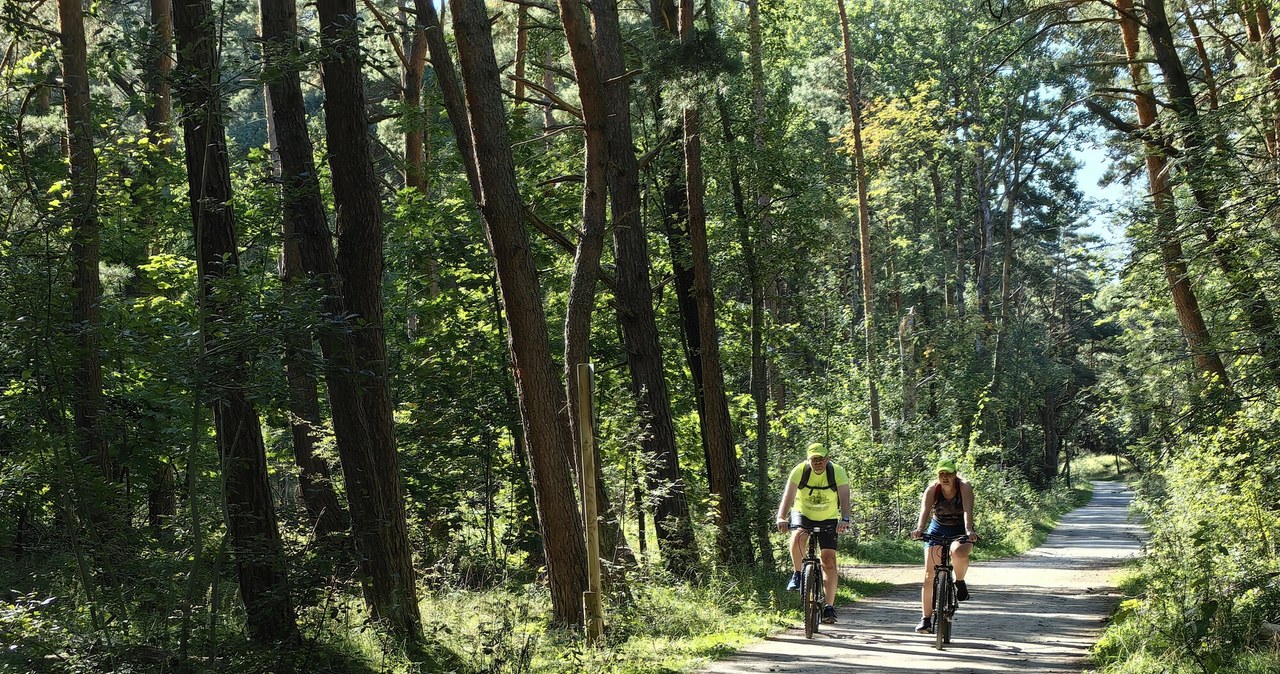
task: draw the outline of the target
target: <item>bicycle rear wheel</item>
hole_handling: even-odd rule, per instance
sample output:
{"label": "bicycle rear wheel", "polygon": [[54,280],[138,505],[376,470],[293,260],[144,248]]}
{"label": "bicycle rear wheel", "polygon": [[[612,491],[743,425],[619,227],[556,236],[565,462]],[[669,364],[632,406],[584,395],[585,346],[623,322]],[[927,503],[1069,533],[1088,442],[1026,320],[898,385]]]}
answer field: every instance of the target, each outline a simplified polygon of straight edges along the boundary
{"label": "bicycle rear wheel", "polygon": [[951,617],[948,610],[947,599],[947,593],[951,584],[950,571],[940,571],[935,573],[933,591],[935,649],[942,649],[944,643],[949,643],[950,637]]}
{"label": "bicycle rear wheel", "polygon": [[818,565],[811,563],[805,565],[802,580],[802,597],[806,638],[810,638],[818,631],[821,609],[822,580]]}

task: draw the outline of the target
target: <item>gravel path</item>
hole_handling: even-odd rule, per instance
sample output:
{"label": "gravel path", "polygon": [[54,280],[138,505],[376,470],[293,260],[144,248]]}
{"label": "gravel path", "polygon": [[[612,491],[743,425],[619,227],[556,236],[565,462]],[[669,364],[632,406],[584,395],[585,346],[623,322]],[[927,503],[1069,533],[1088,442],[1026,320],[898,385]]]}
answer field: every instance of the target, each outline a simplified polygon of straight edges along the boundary
{"label": "gravel path", "polygon": [[1110,583],[1112,574],[1124,561],[1140,554],[1142,527],[1128,522],[1128,508],[1133,496],[1122,483],[1093,482],[1094,494],[1090,504],[1066,515],[1041,547],[1012,559],[974,564],[967,577],[974,598],[963,604],[955,620],[951,644],[943,652],[933,649],[933,635],[916,635],[912,630],[920,615],[919,593],[923,572],[920,566],[857,567],[847,570],[852,576],[894,583],[892,591],[840,608],[841,623],[823,626],[813,640],[806,640],[801,629],[789,629],[702,670],[706,674],[784,673],[923,672],[1080,672],[1086,667],[1086,655],[1119,597]]}

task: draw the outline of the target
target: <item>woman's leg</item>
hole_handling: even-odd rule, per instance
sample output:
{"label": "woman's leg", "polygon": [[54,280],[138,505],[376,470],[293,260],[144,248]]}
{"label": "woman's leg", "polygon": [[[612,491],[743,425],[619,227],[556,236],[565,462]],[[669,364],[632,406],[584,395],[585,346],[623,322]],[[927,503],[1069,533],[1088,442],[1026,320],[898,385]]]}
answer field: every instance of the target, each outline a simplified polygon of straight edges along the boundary
{"label": "woman's leg", "polygon": [[952,564],[954,569],[955,579],[957,582],[965,580],[965,575],[970,563],[970,553],[973,547],[973,543],[961,543],[957,542],[952,545]]}
{"label": "woman's leg", "polygon": [[933,610],[933,588],[934,566],[940,563],[940,548],[936,546],[930,546],[926,549],[925,558],[925,576],[921,594],[922,602],[922,615],[927,618],[932,616]]}

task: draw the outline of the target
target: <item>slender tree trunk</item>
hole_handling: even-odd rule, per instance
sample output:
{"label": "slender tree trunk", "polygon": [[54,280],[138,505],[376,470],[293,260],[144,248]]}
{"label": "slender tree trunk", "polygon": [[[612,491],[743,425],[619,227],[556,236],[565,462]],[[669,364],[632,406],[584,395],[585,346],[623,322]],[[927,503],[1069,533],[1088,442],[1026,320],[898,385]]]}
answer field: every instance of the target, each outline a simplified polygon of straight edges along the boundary
{"label": "slender tree trunk", "polygon": [[1153,51],[1171,100],[1171,106],[1181,121],[1180,127],[1188,160],[1187,181],[1199,210],[1195,217],[1214,257],[1237,301],[1242,307],[1248,324],[1256,339],[1257,351],[1274,382],[1280,382],[1280,359],[1274,355],[1280,340],[1270,302],[1264,290],[1255,277],[1237,241],[1230,236],[1223,238],[1218,235],[1215,223],[1219,218],[1221,199],[1217,189],[1210,185],[1206,172],[1214,169],[1207,165],[1211,150],[1205,120],[1199,115],[1194,93],[1175,47],[1163,0],[1145,0],[1145,22],[1153,47]]}
{"label": "slender tree trunk", "polygon": [[[609,154],[608,175],[612,214],[614,255],[617,268],[617,310],[635,398],[641,415],[647,425],[642,447],[647,458],[650,485],[657,497],[654,525],[668,570],[681,575],[697,568],[697,553],[677,448],[650,281],[650,258],[642,215],[639,169],[631,130],[629,88],[623,77],[622,42],[616,0],[598,0],[592,3],[597,58],[603,79]],[[643,504],[637,500],[636,508],[643,518]],[[640,537],[641,551],[645,546],[643,528]]]}
{"label": "slender tree trunk", "polygon": [[366,596],[375,619],[385,621],[400,638],[416,643],[422,636],[415,577],[408,537],[392,413],[382,303],[383,242],[382,205],[379,184],[373,168],[366,113],[354,0],[322,0],[317,4],[325,56],[322,61],[328,143],[336,211],[337,246],[336,265],[346,315],[352,317],[348,342],[356,369],[354,397],[358,407],[343,413],[361,415],[354,420],[367,443],[342,458],[355,532],[361,542],[362,562],[369,579]]}
{"label": "slender tree trunk", "polygon": [[[695,106],[683,110],[685,162],[688,208],[688,234],[694,281],[697,323],[701,353],[703,429],[710,490],[717,498],[717,546],[722,563],[751,564],[753,555],[750,539],[741,528],[749,524],[745,519],[745,507],[741,495],[741,480],[732,431],[719,356],[718,335],[706,229],[705,186],[702,172],[700,112]],[[695,0],[681,0],[679,16],[681,45],[687,49],[693,42]]]}
{"label": "slender tree trunk", "polygon": [[[265,642],[292,640],[298,635],[267,471],[267,464],[259,417],[245,387],[249,379],[247,358],[234,343],[220,336],[220,326],[233,317],[234,278],[239,274],[228,159],[219,95],[221,79],[212,9],[209,0],[178,0],[174,8],[184,120],[190,207],[195,231],[205,360],[214,393],[212,403],[216,437],[223,468],[226,515],[250,637]],[[216,292],[212,290],[225,281],[230,283]]]}
{"label": "slender tree trunk", "polygon": [[99,421],[102,408],[102,376],[98,353],[99,346],[101,285],[99,273],[99,223],[97,201],[97,160],[94,152],[92,134],[93,129],[82,0],[59,0],[58,4],[68,156],[70,172],[68,183],[71,189],[72,235],[71,254],[75,267],[72,282],[75,298],[73,303],[72,320],[77,339],[73,412],[76,442],[82,457],[96,465],[108,480],[114,480],[116,476]]}
{"label": "slender tree trunk", "polygon": [[[1218,384],[1230,390],[1231,384],[1221,360],[1213,348],[1209,333],[1191,286],[1188,272],[1181,245],[1176,235],[1176,213],[1172,190],[1168,180],[1168,166],[1160,148],[1149,141],[1146,148],[1146,167],[1156,215],[1156,229],[1159,247],[1176,314],[1189,350],[1197,367],[1201,372],[1214,378]],[[1133,0],[1117,0],[1117,8],[1121,26],[1123,43],[1128,58],[1131,78],[1136,91],[1135,106],[1140,126],[1151,131],[1156,121],[1155,104],[1148,87],[1145,63],[1139,60],[1138,21],[1133,8]]]}
{"label": "slender tree trunk", "polygon": [[[755,525],[762,566],[767,569],[775,568],[771,539],[773,528],[767,486],[770,482],[769,474],[770,422],[768,412],[770,369],[765,354],[766,288],[769,279],[760,266],[760,247],[770,245],[772,237],[772,216],[770,209],[773,199],[770,188],[772,182],[765,179],[767,167],[757,165],[755,177],[756,205],[760,219],[758,234],[744,252],[749,260],[748,271],[751,281],[751,320],[750,333],[751,355],[751,391],[754,406],[757,438],[755,455],[756,471]],[[758,162],[768,153],[764,129],[768,126],[762,53],[763,49],[759,0],[748,0],[749,61],[751,77],[753,122],[752,127],[753,146]],[[751,234],[750,221],[740,209],[744,234]]]}
{"label": "slender tree trunk", "polygon": [[[583,203],[582,208],[582,228],[577,247],[564,326],[565,379],[568,404],[569,434],[573,447],[580,447],[579,400],[575,365],[590,361],[590,334],[605,235],[609,160],[607,129],[607,111],[603,83],[590,29],[580,0],[560,0],[560,16],[574,66],[585,130]],[[597,445],[593,443],[598,456],[594,462],[597,497],[601,519],[601,548],[607,561],[613,561],[618,551],[627,547],[617,514],[611,511],[607,482],[603,480]],[[584,478],[579,461],[575,461],[581,482]]]}
{"label": "slender tree trunk", "polygon": [[[307,129],[299,74],[294,64],[298,62],[296,0],[261,0],[260,6],[264,66],[276,77],[268,78],[266,102],[269,146],[273,155],[273,167],[281,183],[283,239],[280,273],[283,286],[300,290],[304,287],[306,275],[299,230],[327,229],[324,210],[315,176],[311,145]],[[336,533],[349,528],[349,518],[334,490],[329,466],[317,452],[317,430],[322,426],[317,377],[308,364],[313,361],[313,335],[304,328],[287,337],[285,367],[290,393],[291,431],[302,499],[314,528],[322,536]],[[312,220],[300,228],[298,220]]]}
{"label": "slender tree trunk", "polygon": [[533,483],[546,554],[555,622],[567,625],[582,625],[581,596],[586,587],[586,550],[570,477],[569,440],[561,423],[559,410],[564,406],[553,365],[537,275],[525,227],[501,95],[500,75],[493,51],[491,30],[483,0],[451,0],[469,117],[481,187],[479,203],[495,263],[507,323]]}
{"label": "slender tree trunk", "polygon": [[[150,141],[159,146],[172,137],[171,123],[172,107],[169,78],[173,65],[172,49],[173,37],[172,7],[170,0],[150,0],[151,26],[148,49],[148,64],[144,72],[144,80],[148,101],[146,124]],[[177,510],[175,481],[176,477],[172,464],[166,463],[152,475],[148,498],[148,522],[153,535],[159,540],[166,542],[172,539],[172,522]],[[144,248],[135,251],[142,259],[148,253]],[[143,185],[152,183],[144,178]]]}
{"label": "slender tree trunk", "polygon": [[874,281],[868,188],[868,180],[863,152],[861,106],[854,73],[853,55],[844,0],[837,0],[841,22],[847,103],[850,109],[854,148],[855,174],[859,214],[859,236],[861,283],[866,358],[865,367],[867,377],[869,418],[872,441],[879,441],[881,423],[876,362],[877,344],[874,327]]}

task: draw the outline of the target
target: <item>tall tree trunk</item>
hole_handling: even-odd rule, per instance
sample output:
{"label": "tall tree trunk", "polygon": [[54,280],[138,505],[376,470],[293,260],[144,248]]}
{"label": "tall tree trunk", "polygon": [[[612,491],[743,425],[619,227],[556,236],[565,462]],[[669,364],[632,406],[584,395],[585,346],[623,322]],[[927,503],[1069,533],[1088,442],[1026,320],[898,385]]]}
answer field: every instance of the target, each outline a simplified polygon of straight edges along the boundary
{"label": "tall tree trunk", "polygon": [[[603,79],[609,159],[608,178],[611,202],[614,254],[617,271],[617,311],[632,382],[632,391],[647,427],[642,445],[650,467],[650,486],[657,497],[655,512],[655,528],[668,570],[682,575],[697,567],[697,556],[684,480],[681,472],[653,300],[648,244],[643,223],[639,172],[632,135],[628,81],[623,78],[622,42],[616,0],[598,0],[592,3],[597,58]],[[642,503],[636,502],[637,511],[642,513]],[[640,544],[643,551],[643,531]]]}
{"label": "tall tree trunk", "polygon": [[[172,137],[171,123],[172,105],[169,78],[173,65],[172,49],[173,37],[172,6],[170,0],[150,0],[151,30],[149,34],[148,62],[143,74],[148,101],[146,124],[150,142],[159,145]],[[148,498],[148,523],[153,535],[159,540],[166,542],[172,539],[172,522],[177,510],[176,473],[171,463],[167,462],[152,475]],[[146,249],[136,251],[140,259],[146,255]],[[143,184],[152,184],[144,177]]]}
{"label": "tall tree trunk", "polygon": [[962,320],[966,313],[967,269],[967,249],[963,194],[964,152],[957,147],[952,188],[952,211],[955,248],[955,304],[957,318]]}
{"label": "tall tree trunk", "polygon": [[[405,182],[406,187],[415,188],[423,195],[427,194],[428,186],[425,171],[426,148],[425,137],[425,117],[422,104],[422,93],[427,51],[425,30],[415,22],[404,41],[409,46],[402,74],[402,100],[405,110],[404,126]],[[400,6],[404,14],[403,0]]]}
{"label": "tall tree trunk", "polygon": [[[770,280],[760,267],[760,247],[771,245],[773,216],[770,211],[773,200],[771,181],[764,179],[769,168],[757,165],[754,177],[757,209],[760,220],[758,233],[744,252],[749,260],[748,271],[751,282],[751,324],[750,328],[751,372],[750,384],[754,407],[757,439],[755,451],[756,475],[755,521],[757,544],[760,549],[762,566],[767,569],[775,568],[771,538],[773,532],[767,486],[770,482],[769,473],[770,423],[768,412],[770,368],[765,355],[764,338],[766,315],[766,287]],[[768,150],[764,130],[768,124],[762,54],[763,50],[759,0],[748,0],[749,64],[751,80],[753,122],[752,127],[753,147],[757,158],[765,157]],[[741,211],[745,234],[751,234],[750,219]]]}
{"label": "tall tree trunk", "polygon": [[[1156,229],[1159,247],[1176,314],[1189,350],[1198,369],[1216,380],[1218,384],[1230,390],[1231,384],[1221,360],[1215,351],[1190,281],[1180,241],[1177,237],[1176,208],[1168,178],[1168,165],[1160,147],[1150,140],[1146,146],[1146,168],[1156,216]],[[1117,8],[1132,81],[1137,93],[1134,100],[1140,127],[1153,131],[1156,121],[1156,108],[1148,85],[1145,62],[1139,60],[1138,21],[1133,8],[1133,0],[1117,0]]]}
{"label": "tall tree trunk", "polygon": [[[704,438],[710,490],[717,498],[717,547],[722,563],[751,564],[753,557],[749,528],[741,493],[741,480],[719,356],[718,335],[706,229],[705,186],[702,172],[700,111],[695,107],[686,107],[683,112],[685,166],[688,206],[688,233],[693,275],[702,372],[701,390]],[[680,26],[679,36],[682,48],[690,49],[694,38],[694,18],[696,11],[694,0],[681,0],[679,16]]]}
{"label": "tall tree trunk", "polygon": [[232,342],[220,336],[222,325],[233,317],[231,284],[217,293],[213,288],[239,274],[225,131],[220,114],[221,72],[210,0],[178,0],[174,8],[181,99],[185,109],[183,125],[189,185],[189,199],[196,240],[203,344],[213,395],[212,403],[216,437],[224,475],[227,524],[250,636],[264,642],[291,640],[298,636],[267,471],[267,464],[259,417],[246,389],[249,378],[247,356]]}
{"label": "tall tree trunk", "polygon": [[[604,87],[590,29],[580,0],[560,0],[560,17],[574,66],[585,131],[582,227],[576,252],[564,325],[565,374],[571,447],[580,447],[582,429],[579,420],[579,394],[576,375],[576,364],[589,362],[591,322],[596,302],[596,290],[605,235],[609,160],[609,152],[606,126],[608,115],[604,94]],[[597,443],[591,443],[597,454],[594,464],[597,499],[601,520],[601,548],[607,561],[613,561],[619,549],[625,549],[625,539],[617,514],[611,511],[608,484],[603,478]],[[579,461],[575,461],[581,485],[585,478]]]}
{"label": "tall tree trunk", "polygon": [[[307,274],[302,239],[318,231],[327,232],[326,217],[315,172],[312,146],[307,129],[304,103],[298,69],[299,51],[295,0],[260,0],[260,8],[264,67],[267,73],[266,98],[269,146],[273,155],[273,165],[281,184],[283,239],[280,273],[283,286],[302,290]],[[316,450],[317,430],[322,424],[316,377],[308,365],[313,359],[313,336],[308,330],[300,330],[287,338],[285,364],[290,393],[291,427],[295,462],[299,469],[300,492],[312,524],[319,535],[333,534],[349,528],[349,515],[339,502],[328,465]],[[332,268],[324,272],[332,276]]]}
{"label": "tall tree trunk", "polygon": [[547,326],[535,267],[525,227],[501,95],[500,75],[493,51],[491,30],[483,0],[451,0],[468,112],[481,188],[479,203],[498,277],[509,333],[509,345],[514,366],[533,483],[545,549],[555,622],[569,626],[583,623],[581,596],[586,587],[586,551],[571,480],[570,446],[559,416],[565,402],[561,395],[547,337]]}
{"label": "tall tree trunk", "polygon": [[107,480],[114,480],[116,475],[100,425],[102,406],[102,374],[98,354],[99,345],[101,285],[99,273],[99,223],[97,201],[97,160],[94,152],[92,134],[93,129],[82,1],[78,0],[58,0],[68,158],[70,172],[68,182],[71,189],[71,255],[75,268],[72,280],[74,294],[72,320],[77,339],[73,400],[74,432],[80,455],[97,466]]}
{"label": "tall tree trunk", "polygon": [[874,327],[874,279],[867,175],[863,150],[861,104],[854,73],[853,55],[844,0],[838,0],[838,8],[841,20],[847,103],[850,109],[854,148],[855,175],[859,214],[859,238],[861,282],[866,360],[864,365],[867,377],[869,418],[872,441],[879,441],[881,423],[876,364],[877,344]]}
{"label": "tall tree trunk", "polygon": [[360,416],[343,420],[363,425],[351,430],[366,443],[341,456],[356,535],[361,542],[362,562],[369,579],[366,596],[375,619],[386,622],[399,637],[417,643],[422,633],[414,571],[408,537],[390,395],[382,301],[383,246],[382,205],[379,184],[373,168],[366,113],[354,0],[322,0],[317,4],[325,56],[322,62],[328,144],[335,206],[337,237],[336,270],[341,281],[341,295],[347,316],[352,318],[347,338],[354,364],[359,364],[353,392],[357,408],[343,412]]}
{"label": "tall tree trunk", "polygon": [[1274,383],[1280,383],[1280,359],[1275,356],[1280,340],[1270,302],[1263,288],[1258,282],[1237,241],[1229,235],[1225,238],[1218,235],[1216,225],[1222,197],[1203,171],[1212,170],[1206,165],[1211,151],[1205,120],[1199,115],[1194,93],[1175,47],[1163,0],[1147,0],[1144,5],[1147,30],[1151,40],[1155,57],[1171,100],[1171,106],[1181,121],[1180,128],[1188,160],[1187,182],[1198,207],[1195,217],[1213,255],[1236,300],[1241,306],[1257,344],[1256,348]]}

